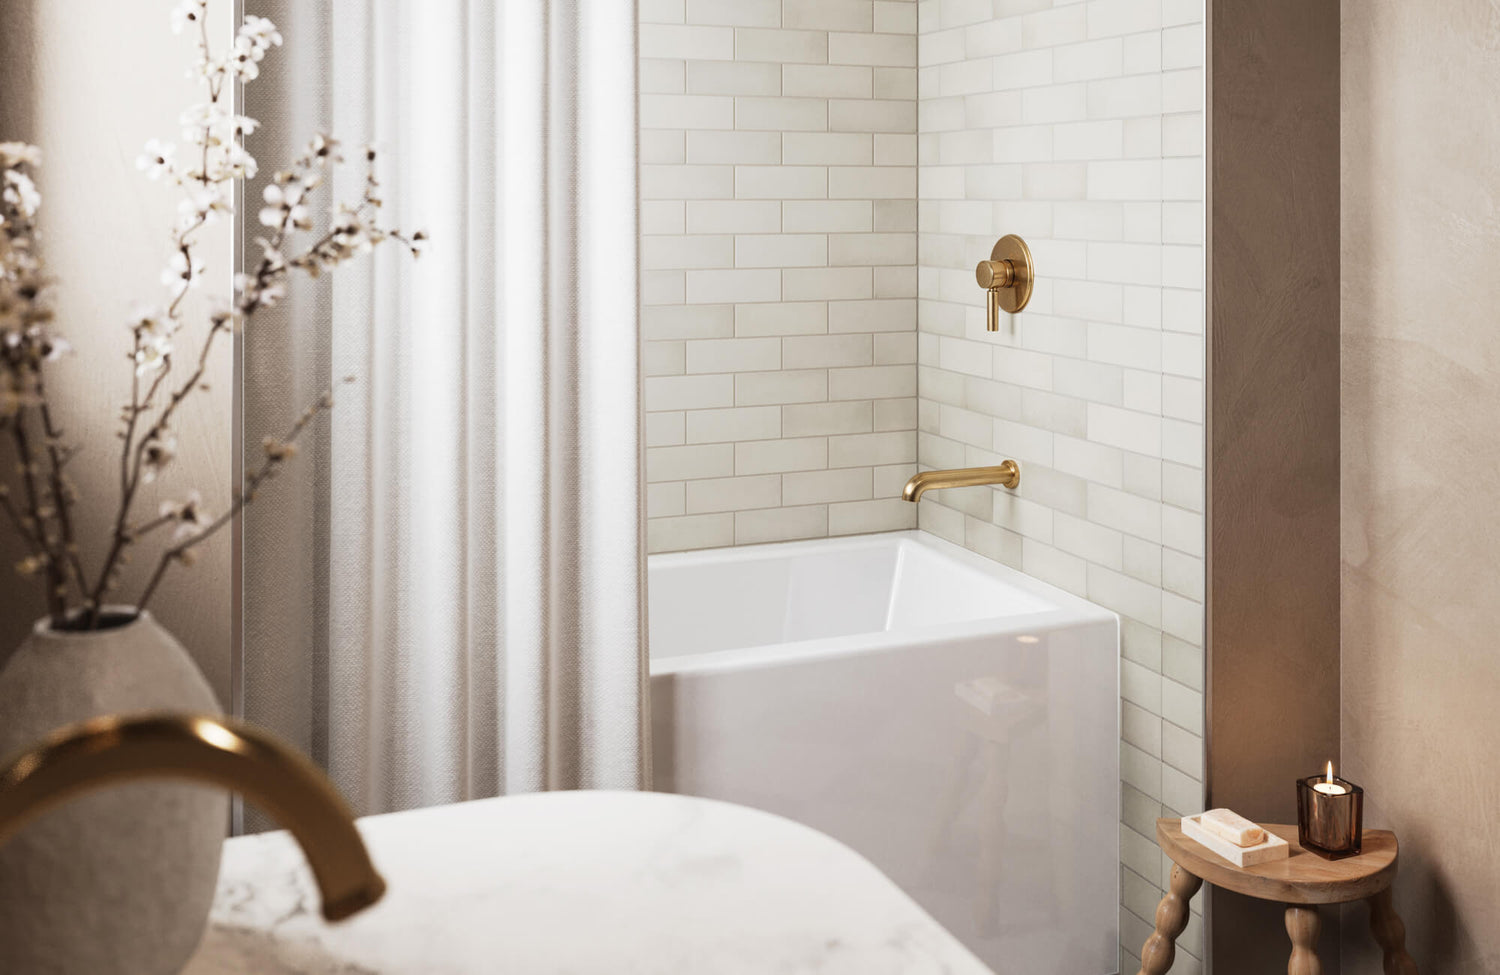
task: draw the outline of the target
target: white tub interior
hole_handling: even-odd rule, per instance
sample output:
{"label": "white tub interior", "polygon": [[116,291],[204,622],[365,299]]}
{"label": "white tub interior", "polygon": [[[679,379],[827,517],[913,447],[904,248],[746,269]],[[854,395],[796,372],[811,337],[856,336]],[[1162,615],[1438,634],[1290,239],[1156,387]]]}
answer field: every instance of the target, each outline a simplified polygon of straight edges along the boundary
{"label": "white tub interior", "polygon": [[869,633],[905,630],[998,617],[1012,617],[1057,610],[1056,603],[1019,588],[998,586],[993,576],[900,534],[884,539],[863,538],[824,543],[789,553],[783,545],[736,550],[737,558],[727,559],[718,554],[691,553],[653,558],[650,579],[650,644],[652,660],[683,655]]}

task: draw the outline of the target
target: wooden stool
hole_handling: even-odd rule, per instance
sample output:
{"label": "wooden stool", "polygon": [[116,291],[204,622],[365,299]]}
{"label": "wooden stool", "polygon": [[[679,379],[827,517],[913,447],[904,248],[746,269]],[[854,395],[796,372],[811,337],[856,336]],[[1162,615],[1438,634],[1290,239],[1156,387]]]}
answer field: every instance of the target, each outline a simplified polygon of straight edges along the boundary
{"label": "wooden stool", "polygon": [[1205,881],[1247,896],[1286,904],[1285,924],[1292,943],[1288,975],[1321,975],[1322,969],[1315,950],[1321,923],[1316,905],[1366,900],[1370,908],[1370,923],[1375,940],[1383,950],[1385,975],[1418,975],[1418,969],[1405,948],[1405,926],[1393,909],[1390,887],[1396,874],[1398,846],[1394,833],[1380,830],[1364,830],[1361,855],[1331,862],[1300,848],[1296,825],[1259,824],[1289,842],[1289,857],[1241,869],[1183,835],[1178,818],[1157,819],[1157,837],[1160,847],[1173,861],[1169,891],[1157,907],[1155,931],[1142,947],[1140,975],[1166,975],[1175,959],[1175,941],[1187,924],[1190,900]]}

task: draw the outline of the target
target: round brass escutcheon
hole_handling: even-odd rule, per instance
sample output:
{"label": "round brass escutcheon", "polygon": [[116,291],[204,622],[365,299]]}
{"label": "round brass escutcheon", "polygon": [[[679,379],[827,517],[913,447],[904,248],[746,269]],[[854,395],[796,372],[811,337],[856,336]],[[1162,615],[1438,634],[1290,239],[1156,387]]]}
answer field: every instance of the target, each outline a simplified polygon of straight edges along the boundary
{"label": "round brass escutcheon", "polygon": [[976,280],[983,289],[997,291],[998,304],[1005,312],[1013,314],[1021,311],[1027,306],[1032,294],[1035,280],[1034,263],[1029,247],[1021,237],[1007,234],[995,244],[989,261],[981,261],[976,268]]}

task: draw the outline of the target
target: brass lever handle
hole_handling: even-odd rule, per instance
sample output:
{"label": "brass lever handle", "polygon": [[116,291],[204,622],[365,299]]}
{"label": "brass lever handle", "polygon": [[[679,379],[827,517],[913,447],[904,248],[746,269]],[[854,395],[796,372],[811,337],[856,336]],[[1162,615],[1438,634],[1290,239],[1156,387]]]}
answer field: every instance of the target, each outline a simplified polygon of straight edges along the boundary
{"label": "brass lever handle", "polygon": [[987,331],[999,331],[999,314],[1001,310],[1014,314],[1024,309],[1031,298],[1035,280],[1034,263],[1028,245],[1017,235],[1007,235],[996,242],[989,260],[979,262],[976,268],[976,279],[980,287],[987,291]]}

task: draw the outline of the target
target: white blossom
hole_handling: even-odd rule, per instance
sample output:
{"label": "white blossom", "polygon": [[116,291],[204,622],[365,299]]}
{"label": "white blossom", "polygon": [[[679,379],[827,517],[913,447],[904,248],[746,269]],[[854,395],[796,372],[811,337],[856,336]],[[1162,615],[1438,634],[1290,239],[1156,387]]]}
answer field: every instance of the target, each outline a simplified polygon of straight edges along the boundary
{"label": "white blossom", "polygon": [[41,197],[33,181],[22,171],[7,168],[4,172],[4,187],[0,194],[0,198],[13,206],[28,218],[35,215],[41,203]]}
{"label": "white blossom", "polygon": [[196,24],[200,22],[206,11],[206,0],[182,0],[172,8],[170,16],[171,27],[174,33],[180,33],[190,24]]}
{"label": "white blossom", "polygon": [[253,179],[258,171],[258,163],[246,150],[236,141],[230,143],[225,150],[218,171],[213,175],[216,180],[235,179]]}
{"label": "white blossom", "polygon": [[273,46],[280,46],[283,42],[283,37],[272,21],[266,18],[253,15],[246,15],[243,23],[238,32],[239,36],[249,38],[263,50]]}
{"label": "white blossom", "polygon": [[219,184],[192,184],[187,191],[187,195],[179,204],[179,214],[184,224],[190,224],[200,220],[205,223],[213,222],[219,215],[227,215],[233,212],[227,192]]}
{"label": "white blossom", "polygon": [[284,224],[299,230],[312,229],[310,209],[301,202],[304,197],[304,188],[301,183],[294,180],[284,184],[276,183],[268,184],[263,191],[263,200],[269,205],[261,209],[259,216],[260,224],[277,229]]}
{"label": "white blossom", "polygon": [[10,142],[0,142],[0,166],[8,168],[24,164],[38,167],[41,163],[41,150],[36,146],[21,142],[12,141]]}
{"label": "white blossom", "polygon": [[256,45],[249,39],[241,36],[235,40],[231,59],[231,63],[237,77],[242,81],[251,81],[258,77],[259,71],[258,61],[264,57],[264,50]]}
{"label": "white blossom", "polygon": [[137,376],[144,376],[155,372],[165,366],[173,350],[170,338],[163,335],[143,339],[134,352],[135,371]]}
{"label": "white blossom", "polygon": [[169,431],[162,431],[142,446],[142,480],[146,483],[152,483],[160,473],[175,458],[176,446],[176,439]]}
{"label": "white blossom", "polygon": [[202,265],[190,261],[187,255],[180,250],[174,252],[161,276],[162,283],[172,290],[175,297],[196,285],[203,272]]}
{"label": "white blossom", "polygon": [[137,169],[145,172],[150,179],[156,180],[163,176],[172,176],[174,172],[175,145],[153,138],[146,143],[143,152],[136,160]]}
{"label": "white blossom", "polygon": [[175,520],[178,524],[173,536],[174,543],[184,541],[198,534],[211,523],[212,517],[204,506],[200,491],[192,490],[183,502],[163,501],[159,508],[160,518]]}

